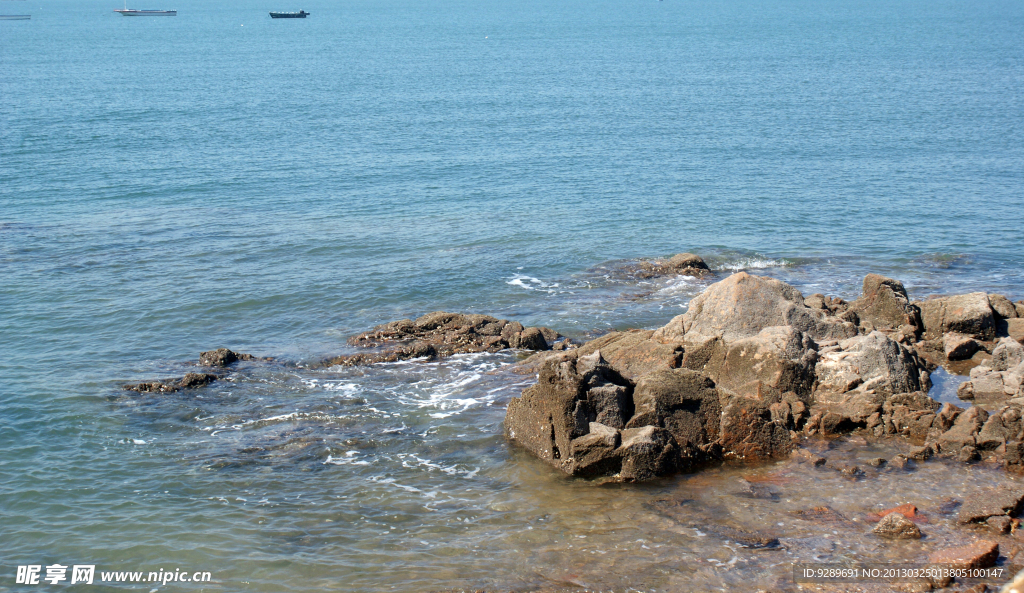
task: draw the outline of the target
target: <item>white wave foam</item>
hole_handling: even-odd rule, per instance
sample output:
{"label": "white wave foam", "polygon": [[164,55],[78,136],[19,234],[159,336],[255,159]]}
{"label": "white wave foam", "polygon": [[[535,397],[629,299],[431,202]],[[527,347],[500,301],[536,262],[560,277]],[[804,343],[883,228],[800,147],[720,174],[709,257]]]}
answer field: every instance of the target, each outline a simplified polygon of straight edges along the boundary
{"label": "white wave foam", "polygon": [[336,458],[329,454],[327,458],[322,464],[341,465],[356,465],[363,466],[371,464],[370,460],[354,458],[359,453],[356,451],[347,451],[344,457]]}
{"label": "white wave foam", "polygon": [[470,470],[461,468],[456,465],[443,465],[420,457],[414,454],[399,454],[398,456],[402,461],[402,466],[411,469],[422,467],[428,470],[440,471],[448,475],[460,475],[467,479],[471,479],[477,475],[480,470],[480,466]]}
{"label": "white wave foam", "polygon": [[532,291],[537,290],[553,294],[559,292],[553,289],[559,288],[559,283],[546,283],[537,278],[522,274],[515,274],[506,283],[523,289]]}
{"label": "white wave foam", "polygon": [[718,266],[721,269],[735,271],[739,271],[747,269],[763,269],[788,266],[788,262],[784,260],[767,258],[752,257],[748,258],[744,258]]}

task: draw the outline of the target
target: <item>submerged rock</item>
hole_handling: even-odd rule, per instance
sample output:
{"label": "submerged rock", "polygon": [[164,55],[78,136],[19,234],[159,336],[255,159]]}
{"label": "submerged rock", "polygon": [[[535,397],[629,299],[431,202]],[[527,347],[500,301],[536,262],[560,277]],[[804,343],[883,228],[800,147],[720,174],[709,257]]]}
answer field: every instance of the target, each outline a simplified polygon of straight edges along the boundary
{"label": "submerged rock", "polygon": [[922,535],[920,530],[916,524],[908,519],[902,513],[894,512],[887,515],[881,519],[872,531],[879,536],[891,539],[920,539]]}
{"label": "submerged rock", "polygon": [[708,277],[713,274],[702,258],[692,253],[679,253],[666,260],[644,261],[639,263],[637,275],[644,278],[673,275],[685,275],[700,278]]}
{"label": "submerged rock", "polygon": [[994,566],[999,554],[998,543],[986,540],[982,540],[969,545],[943,549],[929,554],[929,562],[936,564],[949,565],[953,568],[962,569],[978,569]]}
{"label": "submerged rock", "polygon": [[199,364],[203,366],[218,367],[227,367],[232,364],[239,361],[249,361],[258,360],[256,357],[250,354],[235,352],[226,348],[221,348],[200,353]]}
{"label": "submerged rock", "polygon": [[960,524],[983,522],[991,517],[1000,516],[1015,516],[1021,511],[1024,504],[1024,491],[1001,488],[978,492],[967,498],[961,507],[957,520]]}
{"label": "submerged rock", "polygon": [[143,382],[134,384],[127,384],[122,387],[124,390],[140,392],[167,393],[175,392],[184,389],[191,389],[201,387],[213,382],[219,378],[217,375],[210,373],[200,373],[190,372],[180,379],[173,379],[162,381]]}
{"label": "submerged rock", "polygon": [[497,352],[508,348],[541,351],[550,350],[550,345],[563,337],[549,328],[537,327],[525,327],[520,323],[477,314],[460,314],[439,311],[427,314],[415,320],[405,319],[381,325],[349,339],[350,345],[374,350],[370,352],[338,356],[324,362],[326,366],[338,365],[349,366],[373,364],[380,362],[393,362],[414,358],[448,357],[454,354],[484,352]]}

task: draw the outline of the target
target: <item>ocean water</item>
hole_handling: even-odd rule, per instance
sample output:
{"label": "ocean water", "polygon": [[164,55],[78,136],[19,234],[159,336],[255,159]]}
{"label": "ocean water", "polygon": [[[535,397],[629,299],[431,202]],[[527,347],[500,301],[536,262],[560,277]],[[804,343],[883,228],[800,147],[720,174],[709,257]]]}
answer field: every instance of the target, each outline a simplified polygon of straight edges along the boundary
{"label": "ocean water", "polygon": [[[864,274],[875,271],[902,279],[913,297],[980,290],[1024,297],[1024,4],[1007,1],[655,1],[627,2],[303,1],[302,5],[166,0],[131,7],[179,10],[175,18],[123,18],[117,0],[0,1],[0,14],[32,14],[31,21],[0,21],[0,591],[14,590],[17,565],[95,564],[98,571],[211,571],[213,583],[121,584],[118,589],[240,591],[393,591],[732,590],[739,584],[783,587],[793,561],[871,557],[877,547],[856,521],[836,531],[788,520],[778,527],[785,551],[747,550],[694,528],[664,501],[694,504],[693,516],[760,525],[780,514],[826,503],[853,517],[912,498],[937,518],[948,493],[1014,479],[994,471],[935,464],[902,481],[883,473],[852,483],[788,462],[674,478],[641,487],[606,487],[565,479],[504,441],[501,424],[506,403],[533,379],[513,372],[514,352],[350,369],[311,369],[310,363],[346,351],[345,338],[379,323],[438,310],[481,312],[548,326],[581,340],[612,329],[660,326],[708,284],[685,278],[642,280],[622,272],[628,262],[686,251],[702,254],[721,277],[738,269],[775,276],[804,290],[856,298]],[[221,346],[274,358],[274,363],[246,363],[209,388],[170,395],[130,394],[122,383],[181,375],[204,350]],[[737,496],[742,479],[767,480],[781,491],[779,502]],[[927,542],[895,546],[910,560],[925,546],[964,537],[939,522]],[[306,20],[270,20],[267,10],[310,11]]]}

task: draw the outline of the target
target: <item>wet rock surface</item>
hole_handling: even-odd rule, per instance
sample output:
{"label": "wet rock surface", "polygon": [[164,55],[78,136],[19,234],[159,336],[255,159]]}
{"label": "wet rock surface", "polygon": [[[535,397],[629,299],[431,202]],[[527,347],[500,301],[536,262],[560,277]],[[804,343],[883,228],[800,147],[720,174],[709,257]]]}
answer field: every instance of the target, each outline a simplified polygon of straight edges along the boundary
{"label": "wet rock surface", "polygon": [[875,534],[881,537],[891,539],[919,539],[923,536],[918,526],[900,513],[890,513],[880,520],[876,526],[872,530]]}
{"label": "wet rock surface", "polygon": [[415,320],[405,319],[384,324],[349,339],[349,345],[368,349],[368,352],[338,356],[325,361],[323,366],[354,366],[421,358],[434,359],[458,354],[484,352],[496,352],[506,349],[545,351],[551,349],[552,344],[560,343],[562,349],[568,348],[563,336],[546,327],[525,327],[518,322],[477,314],[462,314],[439,311],[421,316]]}

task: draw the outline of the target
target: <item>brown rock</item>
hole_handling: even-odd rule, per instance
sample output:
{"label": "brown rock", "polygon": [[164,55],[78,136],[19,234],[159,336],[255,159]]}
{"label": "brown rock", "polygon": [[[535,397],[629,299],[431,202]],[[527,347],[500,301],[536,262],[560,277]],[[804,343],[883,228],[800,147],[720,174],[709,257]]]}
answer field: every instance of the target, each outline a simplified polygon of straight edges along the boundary
{"label": "brown rock", "polygon": [[204,386],[218,379],[217,375],[210,373],[199,373],[189,372],[179,381],[179,386],[186,389]]}
{"label": "brown rock", "polygon": [[788,429],[771,421],[771,411],[765,403],[745,397],[734,397],[723,410],[721,422],[721,444],[725,458],[752,461],[764,460],[787,455],[792,451],[792,443]]}
{"label": "brown rock", "polygon": [[890,513],[880,520],[876,526],[872,531],[876,534],[882,537],[892,539],[920,539],[922,535],[920,530],[917,525],[899,513]]}
{"label": "brown rock", "polygon": [[910,304],[905,288],[901,282],[875,274],[868,274],[863,281],[862,296],[850,305],[850,311],[856,312],[861,322],[869,322],[875,329],[894,330],[905,324],[915,328],[920,326],[919,315],[917,308]]}
{"label": "brown rock", "polygon": [[686,275],[701,278],[713,275],[711,271],[702,258],[692,253],[680,253],[666,260],[644,261],[639,262],[637,275],[643,278],[648,278],[669,275]]}
{"label": "brown rock", "polygon": [[959,451],[956,456],[957,461],[964,463],[972,463],[980,460],[980,454],[975,446],[965,445]]}
{"label": "brown rock", "polygon": [[941,550],[929,554],[929,563],[948,565],[960,569],[972,569],[987,568],[994,565],[999,555],[999,548],[997,542],[982,540],[969,545]]}
{"label": "brown rock", "polygon": [[808,335],[813,339],[838,339],[856,335],[856,330],[853,326],[828,315],[823,311],[805,306],[803,297],[798,290],[779,280],[755,276],[740,272],[712,285],[691,301],[688,311],[683,315],[682,323],[685,334],[698,334],[704,338],[721,337],[727,343],[740,339],[754,336],[767,327],[780,326],[790,326]]}
{"label": "brown rock", "polygon": [[915,505],[909,503],[883,510],[876,513],[868,513],[867,520],[873,522],[879,521],[891,514],[898,514],[907,519],[916,523],[927,523],[928,519],[926,515],[920,513]]}
{"label": "brown rock", "polygon": [[977,435],[984,423],[988,418],[988,413],[978,406],[973,406],[958,416],[952,428],[940,435],[937,442],[944,456],[956,455],[961,448],[968,445],[972,446],[976,445],[975,435]]}
{"label": "brown rock", "polygon": [[814,373],[817,356],[814,350],[815,344],[811,339],[792,327],[779,326],[766,328],[754,336],[738,339],[727,346],[722,357],[714,356],[704,366],[702,370],[722,386],[743,395],[753,395],[742,392],[742,386],[757,382],[782,392],[792,391],[804,398],[809,398],[815,379]]}
{"label": "brown rock", "polygon": [[928,460],[934,455],[934,451],[930,445],[922,445],[924,446],[913,447],[908,454],[909,459],[920,461]]}
{"label": "brown rock", "polygon": [[679,454],[671,434],[665,429],[653,426],[647,426],[640,428],[622,430],[621,454],[622,461],[620,477],[623,481],[636,482],[649,480],[655,477],[668,474],[676,470]]}
{"label": "brown rock", "polygon": [[589,423],[590,433],[572,440],[570,448],[572,457],[570,466],[572,475],[588,477],[618,473],[621,467],[621,452],[617,450],[621,441],[620,432],[613,428],[596,423]]}
{"label": "brown rock", "polygon": [[985,521],[990,530],[997,534],[1006,534],[1010,532],[1012,523],[1012,520],[1009,516],[1002,515],[990,517]]}
{"label": "brown rock", "polygon": [[1018,342],[1024,343],[1024,316],[1019,315],[1018,318],[1006,319],[996,321],[997,327],[997,335],[1000,336],[1010,337]]}
{"label": "brown rock", "polygon": [[651,371],[678,368],[683,354],[682,344],[664,344],[650,339],[654,331],[633,330],[625,332],[614,332],[586,343],[578,349],[581,355],[587,355],[599,350],[614,370],[634,383]]}
{"label": "brown rock", "polygon": [[181,389],[193,389],[207,385],[219,379],[217,375],[210,373],[198,373],[190,372],[180,379],[172,379],[165,381],[159,381],[145,382],[134,384],[122,385],[124,390],[140,392],[167,393],[175,392]]}
{"label": "brown rock", "polygon": [[976,447],[980,450],[994,450],[1005,444],[1008,439],[1017,435],[1015,434],[1010,435],[1003,425],[1001,414],[991,414],[982,427],[976,438]]}
{"label": "brown rock", "polygon": [[257,359],[249,354],[235,352],[225,348],[220,348],[212,351],[201,352],[199,361],[201,366],[226,367],[238,361],[251,361]]}
{"label": "brown rock", "polygon": [[564,462],[570,457],[571,441],[589,433],[590,409],[586,398],[587,380],[576,371],[577,351],[571,351],[548,359],[542,364],[537,383],[523,391],[522,397],[510,399],[505,420],[505,429],[508,437],[522,445],[539,457],[571,474],[573,469]]}
{"label": "brown rock", "polygon": [[999,488],[978,492],[971,496],[967,497],[960,510],[957,523],[963,524],[986,521],[989,517],[1006,515],[1011,517],[1019,513],[1024,502],[1024,491]]}
{"label": "brown rock", "polygon": [[720,396],[713,381],[701,373],[686,369],[672,369],[651,372],[638,382],[633,392],[634,414],[627,424],[626,428],[637,428],[649,425],[663,427],[671,434],[684,458],[696,456],[701,448],[719,439],[721,412]]}
{"label": "brown rock", "polygon": [[994,371],[1009,371],[1024,362],[1024,345],[1017,341],[1008,337],[1004,337],[999,340],[992,352],[992,357],[988,364]]}
{"label": "brown rock", "polygon": [[820,466],[825,465],[827,461],[826,458],[820,456],[804,448],[797,448],[792,451],[792,457],[811,463],[814,466]]}
{"label": "brown rock", "polygon": [[947,359],[952,360],[965,360],[970,358],[980,349],[980,344],[970,336],[953,332],[944,334],[943,341],[944,353]]}
{"label": "brown rock", "polygon": [[921,389],[920,376],[922,370],[909,350],[878,331],[840,341],[837,349],[821,353],[815,368],[817,382],[815,398],[820,393],[842,393],[860,385],[891,394],[917,391]]}
{"label": "brown rock", "polygon": [[544,351],[549,349],[548,344],[540,328],[534,327],[529,327],[518,333],[511,336],[509,340],[510,347],[517,349],[540,351]]}
{"label": "brown rock", "polygon": [[822,523],[833,524],[847,524],[851,523],[841,514],[828,506],[818,506],[807,510],[803,510],[792,512],[795,516],[801,519]]}
{"label": "brown rock", "polygon": [[384,324],[349,339],[349,344],[363,348],[372,348],[374,352],[343,355],[325,361],[325,365],[355,366],[425,357],[444,357],[459,353],[495,352],[509,347],[536,350],[549,350],[545,332],[558,338],[557,332],[543,328],[524,328],[520,323],[477,314],[462,314],[439,311],[424,315],[414,321],[405,319]]}
{"label": "brown rock", "polygon": [[996,294],[989,294],[988,296],[990,307],[997,316],[1004,319],[1009,318],[1014,318],[1018,317],[1014,304],[1008,299],[1005,296]]}
{"label": "brown rock", "polygon": [[906,471],[912,470],[916,467],[913,461],[906,456],[901,454],[898,454],[891,459],[888,463],[889,467],[897,470]]}
{"label": "brown rock", "polygon": [[925,339],[935,339],[949,332],[958,332],[982,340],[992,340],[995,335],[995,319],[986,294],[981,292],[931,299],[917,303],[920,309]]}

